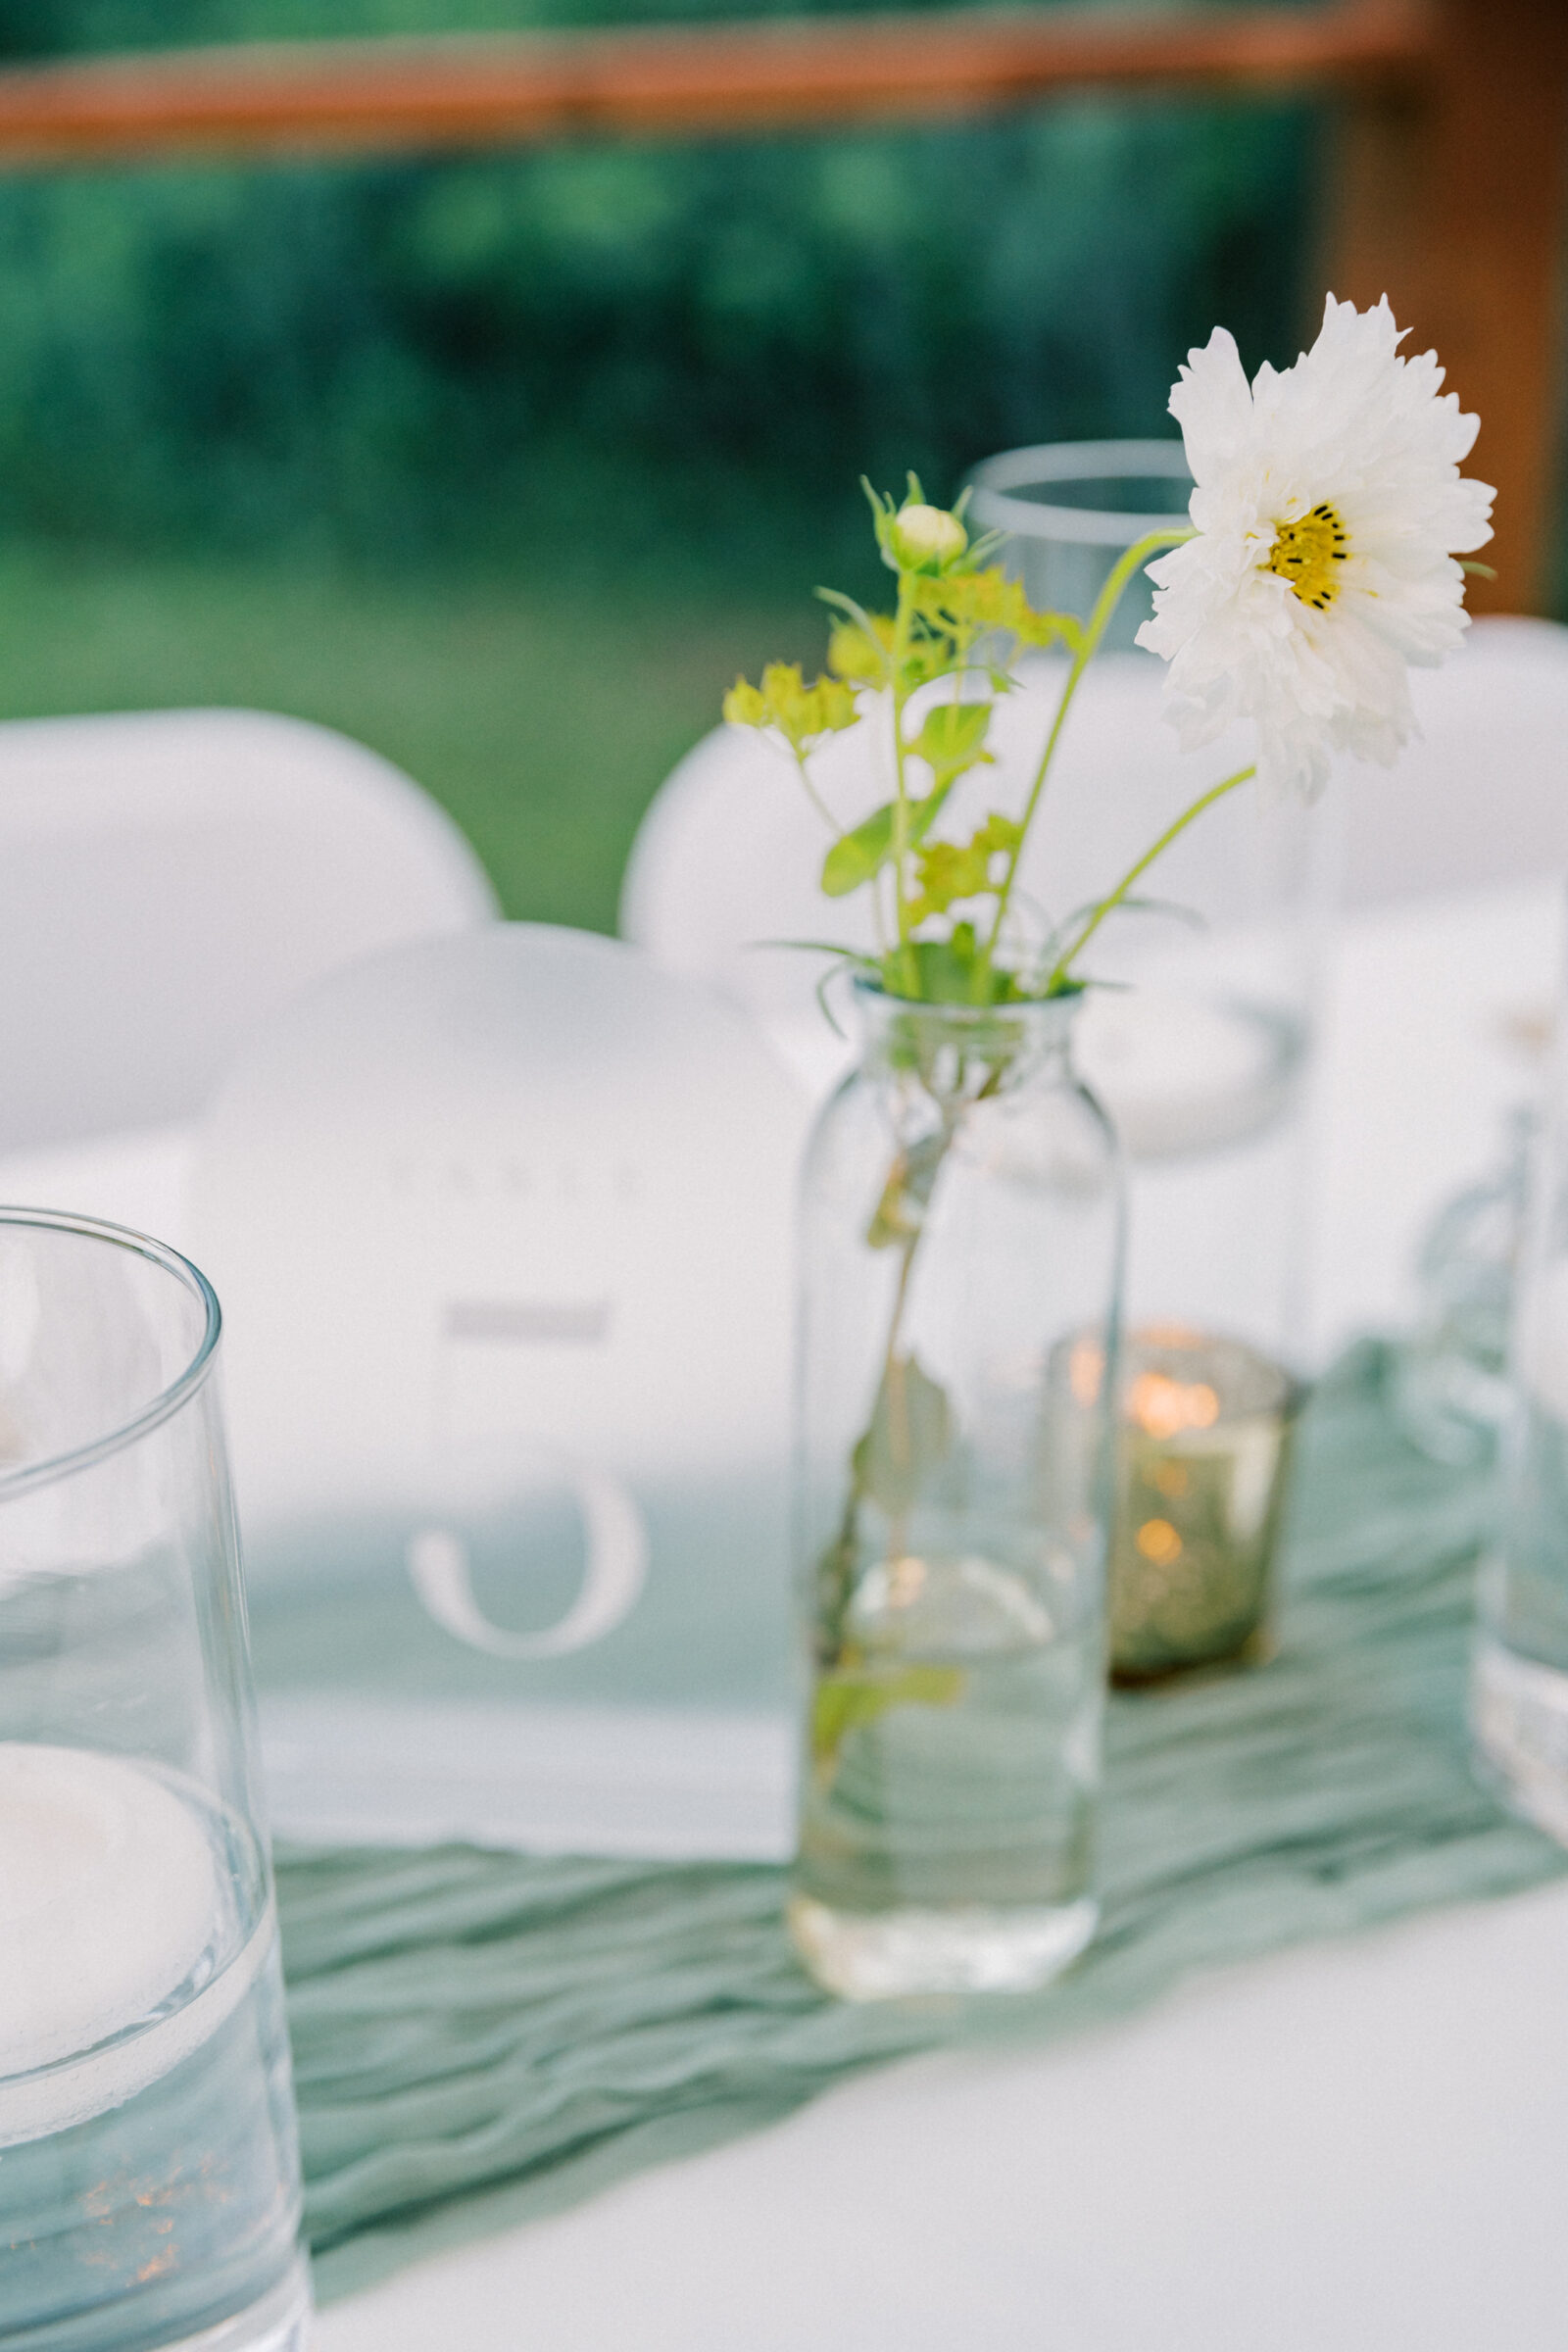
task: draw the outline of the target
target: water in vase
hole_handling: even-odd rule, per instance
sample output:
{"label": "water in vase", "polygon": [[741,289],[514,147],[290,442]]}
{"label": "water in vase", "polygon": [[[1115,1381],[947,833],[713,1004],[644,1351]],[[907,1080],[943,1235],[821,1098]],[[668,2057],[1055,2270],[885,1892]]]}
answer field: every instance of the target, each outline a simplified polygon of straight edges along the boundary
{"label": "water in vase", "polygon": [[791,1919],[821,1979],[845,1993],[866,1995],[894,1989],[1010,1990],[1045,1981],[1089,1940],[1094,1925],[1092,1828],[1099,1765],[1103,1632],[1096,1616],[1076,1626],[1054,1607],[1048,1582],[976,1555],[949,1558],[909,1555],[870,1572],[856,1594],[843,1660],[816,1681]]}
{"label": "water in vase", "polygon": [[10,2352],[299,2352],[305,2341],[309,2294],[298,2249],[300,2196],[275,1925],[264,1864],[251,1832],[181,1778],[84,1749],[0,1741],[0,2340]]}

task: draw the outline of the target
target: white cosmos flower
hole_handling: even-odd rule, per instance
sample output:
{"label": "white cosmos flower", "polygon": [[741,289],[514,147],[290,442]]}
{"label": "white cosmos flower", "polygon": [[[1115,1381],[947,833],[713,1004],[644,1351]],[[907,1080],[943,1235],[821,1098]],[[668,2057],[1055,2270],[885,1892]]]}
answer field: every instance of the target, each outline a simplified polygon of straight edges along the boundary
{"label": "white cosmos flower", "polygon": [[1190,355],[1170,397],[1196,485],[1189,510],[1197,535],[1151,566],[1156,612],[1138,641],[1168,660],[1167,711],[1188,750],[1204,744],[1241,717],[1257,722],[1261,779],[1316,792],[1337,750],[1390,764],[1413,729],[1406,664],[1435,665],[1456,647],[1467,621],[1458,554],[1476,550],[1490,538],[1491,487],[1458,475],[1480,421],[1461,413],[1434,354],[1404,360],[1388,299],[1363,314],[1329,295],[1317,343],[1282,373],[1265,365],[1249,387],[1233,336],[1222,329]]}

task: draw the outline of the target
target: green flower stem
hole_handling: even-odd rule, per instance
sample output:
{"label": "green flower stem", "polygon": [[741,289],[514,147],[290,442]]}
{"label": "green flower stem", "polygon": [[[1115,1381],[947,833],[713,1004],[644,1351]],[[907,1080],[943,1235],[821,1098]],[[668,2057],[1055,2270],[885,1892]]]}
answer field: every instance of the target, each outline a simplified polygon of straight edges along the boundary
{"label": "green flower stem", "polygon": [[976,961],[975,1003],[989,1002],[992,969],[1023,849],[1046,785],[1065,721],[1082,676],[1097,652],[1127,585],[1155,552],[1184,542],[1193,535],[1189,526],[1181,525],[1150,533],[1125,550],[1103,584],[1073,659],[1034,778],[1019,826],[1019,838],[1008,857],[1004,878],[998,890],[996,915],[982,955]]}
{"label": "green flower stem", "polygon": [[[815,1656],[823,1672],[837,1669],[842,1663],[846,1641],[846,1616],[853,1597],[862,1496],[854,1466],[858,1446],[852,1448],[849,1490],[838,1536],[819,1566],[814,1636]],[[899,1451],[913,1457],[906,1386],[906,1362],[899,1352],[917,1253],[927,1226],[927,1204],[900,1244],[900,1260],[879,1381],[889,1399],[890,1433]],[[966,1071],[961,1058],[948,1101],[937,1101],[941,1139],[937,1154],[938,1172],[956,1141],[966,1103]],[[886,1556],[892,1562],[907,1548],[906,1511],[896,1513],[889,1526]],[[995,1063],[971,1100],[976,1103],[995,1098],[1008,1067],[1004,1059]],[[901,1163],[896,1159],[883,1194],[891,1191]],[[869,1423],[861,1442],[871,1434]],[[873,1397],[872,1422],[877,1408]]]}
{"label": "green flower stem", "polygon": [[880,874],[872,876],[868,887],[872,913],[873,930],[879,960],[885,961],[889,949],[889,936],[882,885],[882,878]]}
{"label": "green flower stem", "polygon": [[[813,1645],[819,1669],[827,1673],[839,1669],[847,1642],[846,1620],[855,1588],[862,1496],[854,1466],[857,1448],[852,1448],[850,1478],[843,1520],[837,1537],[819,1567]],[[878,1395],[886,1391],[896,1432],[902,1433],[904,1451],[908,1452],[907,1410],[903,1391],[898,1350],[915,1258],[924,1226],[923,1218],[902,1241],[889,1328],[884,1350]],[[888,1557],[899,1557],[906,1547],[902,1521],[889,1530]],[[870,1423],[860,1442],[870,1435]],[[873,1422],[877,1399],[873,1397]]]}
{"label": "green flower stem", "polygon": [[837,840],[843,838],[845,830],[820,797],[810,777],[807,755],[799,745],[791,745],[792,750],[802,784],[811,805]]}
{"label": "green flower stem", "polygon": [[913,995],[914,970],[911,944],[910,903],[906,884],[909,845],[909,807],[906,775],[906,748],[904,715],[908,694],[905,682],[912,609],[909,575],[900,572],[894,642],[890,655],[896,794],[893,829],[893,873],[898,938],[906,987]]}
{"label": "green flower stem", "polygon": [[1046,982],[1045,995],[1058,993],[1069,981],[1071,964],[1109,913],[1124,900],[1133,886],[1173,841],[1203,811],[1257,773],[1254,765],[1250,765],[1206,790],[1161,833],[1150,849],[1133,864],[1108,896],[1097,904],[1088,923],[1054,965]]}

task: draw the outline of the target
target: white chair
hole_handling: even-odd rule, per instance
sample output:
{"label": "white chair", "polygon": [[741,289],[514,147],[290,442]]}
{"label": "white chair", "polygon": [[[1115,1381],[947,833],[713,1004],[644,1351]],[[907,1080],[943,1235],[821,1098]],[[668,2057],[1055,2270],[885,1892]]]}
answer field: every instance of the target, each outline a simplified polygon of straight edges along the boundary
{"label": "white chair", "polygon": [[[1350,905],[1568,870],[1568,628],[1531,619],[1478,621],[1460,653],[1441,670],[1412,673],[1421,735],[1392,773],[1347,761],[1331,786],[1346,831],[1345,899]],[[707,978],[777,1030],[801,1020],[822,962],[759,947],[755,942],[825,938],[869,945],[864,895],[830,906],[815,888],[825,836],[788,762],[759,738],[723,727],[704,739],[668,778],[646,814],[629,861],[621,907],[623,933],[673,968]],[[1115,811],[1173,807],[1250,756],[1244,734],[1184,760],[1158,710],[1163,666],[1143,656],[1110,656],[1090,672],[1065,738],[1044,828],[1022,879],[1041,889],[1054,855],[1073,869],[1057,893],[1066,906],[1116,872]],[[1000,711],[1003,765],[965,783],[970,802],[1015,806],[1024,745],[1034,740],[1060,670],[1050,667]],[[863,742],[839,737],[824,752],[823,786],[832,806],[851,823],[888,794]],[[1204,820],[1150,885],[1180,899],[1200,867],[1212,866],[1237,801]]]}
{"label": "white chair", "polygon": [[1353,905],[1530,880],[1568,870],[1568,627],[1519,616],[1477,620],[1459,653],[1440,670],[1412,672],[1413,699],[1422,732],[1392,771],[1347,765],[1334,786],[1346,804],[1346,899]]}
{"label": "white chair", "polygon": [[327,729],[265,712],[219,710],[25,721],[0,726],[0,1150],[14,1151],[191,1116],[256,1023],[306,984],[371,950],[494,919],[498,904],[475,855],[443,810],[386,760]]}

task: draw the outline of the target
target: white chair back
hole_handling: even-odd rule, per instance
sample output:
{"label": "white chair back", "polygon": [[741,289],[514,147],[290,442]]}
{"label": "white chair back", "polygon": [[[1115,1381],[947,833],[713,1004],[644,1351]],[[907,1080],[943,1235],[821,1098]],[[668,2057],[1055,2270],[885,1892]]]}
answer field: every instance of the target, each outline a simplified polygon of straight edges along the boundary
{"label": "white chair back", "polygon": [[364,747],[321,727],[270,713],[217,710],[24,721],[0,726],[0,1151],[192,1115],[255,1025],[307,983],[378,948],[484,923],[498,913],[494,894],[474,853],[442,809],[398,769]]}
{"label": "white chair back", "polygon": [[1476,621],[1459,653],[1440,670],[1412,672],[1412,693],[1421,732],[1392,771],[1348,765],[1334,785],[1346,805],[1346,898],[1354,905],[1530,880],[1568,871],[1568,627],[1538,618],[1496,617]]}

